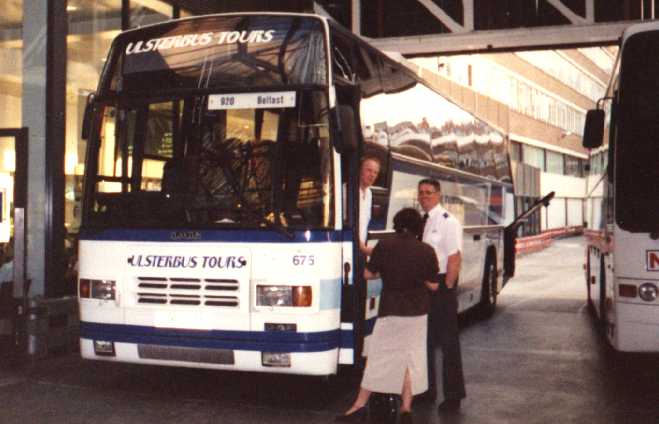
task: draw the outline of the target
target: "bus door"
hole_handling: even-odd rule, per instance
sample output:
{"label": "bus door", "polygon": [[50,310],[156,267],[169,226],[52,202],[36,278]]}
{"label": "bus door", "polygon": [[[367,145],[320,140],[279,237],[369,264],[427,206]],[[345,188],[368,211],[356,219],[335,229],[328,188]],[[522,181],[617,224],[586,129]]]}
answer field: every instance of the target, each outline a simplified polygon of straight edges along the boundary
{"label": "bus door", "polygon": [[[351,231],[344,231],[344,239],[352,243],[344,243],[343,262],[343,282],[341,298],[341,322],[348,326],[352,325],[352,335],[353,363],[358,363],[361,357],[365,328],[365,318],[366,286],[363,276],[365,260],[358,247],[359,233],[359,204],[358,195],[360,156],[360,150],[357,146],[361,145],[362,140],[358,130],[360,126],[357,106],[359,102],[359,92],[356,86],[348,84],[336,84],[337,115],[336,147],[341,153],[341,177],[343,228]],[[346,343],[342,341],[342,346],[346,347]]]}
{"label": "bus door", "polygon": [[518,228],[526,222],[526,219],[541,207],[543,206],[548,207],[551,200],[556,195],[553,191],[548,194],[534,203],[525,211],[515,218],[513,222],[505,228],[504,233],[504,283],[509,279],[514,276],[515,270],[515,264],[516,254],[515,247],[517,232]]}

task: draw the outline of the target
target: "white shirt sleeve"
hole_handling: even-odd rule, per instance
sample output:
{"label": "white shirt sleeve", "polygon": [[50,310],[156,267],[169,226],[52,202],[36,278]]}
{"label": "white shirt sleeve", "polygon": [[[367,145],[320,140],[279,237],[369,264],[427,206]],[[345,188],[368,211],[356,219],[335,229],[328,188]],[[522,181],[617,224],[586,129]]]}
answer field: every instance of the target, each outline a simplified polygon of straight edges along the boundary
{"label": "white shirt sleeve", "polygon": [[365,243],[367,239],[368,226],[371,218],[372,200],[372,193],[370,188],[367,188],[365,194],[363,201],[362,199],[361,192],[359,198],[360,198],[359,207],[359,231],[360,241]]}
{"label": "white shirt sleeve", "polygon": [[443,243],[444,243],[443,250],[446,254],[448,256],[452,255],[462,250],[462,232],[463,234],[462,227],[455,217],[450,217],[445,223],[445,233],[442,239]]}

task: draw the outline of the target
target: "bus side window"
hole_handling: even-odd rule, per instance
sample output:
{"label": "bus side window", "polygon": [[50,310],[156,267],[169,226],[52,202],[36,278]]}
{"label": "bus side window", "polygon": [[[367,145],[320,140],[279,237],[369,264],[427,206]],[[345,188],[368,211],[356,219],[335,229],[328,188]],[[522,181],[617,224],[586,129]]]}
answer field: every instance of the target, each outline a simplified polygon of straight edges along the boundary
{"label": "bus side window", "polygon": [[335,78],[349,82],[354,82],[355,78],[355,74],[353,70],[352,61],[353,63],[351,44],[346,40],[334,34],[331,44],[332,64],[332,68]]}
{"label": "bus side window", "polygon": [[380,58],[375,55],[370,54],[365,48],[358,48],[357,55],[356,66],[355,68],[358,80],[357,82],[361,91],[362,97],[367,98],[375,95],[383,91],[380,76],[380,70],[383,66]]}

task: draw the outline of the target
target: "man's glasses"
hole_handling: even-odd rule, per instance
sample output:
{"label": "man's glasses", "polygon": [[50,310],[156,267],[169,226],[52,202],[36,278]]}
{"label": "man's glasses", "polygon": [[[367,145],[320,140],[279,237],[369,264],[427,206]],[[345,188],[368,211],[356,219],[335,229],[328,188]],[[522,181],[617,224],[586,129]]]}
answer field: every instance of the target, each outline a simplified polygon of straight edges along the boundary
{"label": "man's glasses", "polygon": [[437,191],[431,190],[419,190],[418,193],[420,195],[431,195],[437,193]]}

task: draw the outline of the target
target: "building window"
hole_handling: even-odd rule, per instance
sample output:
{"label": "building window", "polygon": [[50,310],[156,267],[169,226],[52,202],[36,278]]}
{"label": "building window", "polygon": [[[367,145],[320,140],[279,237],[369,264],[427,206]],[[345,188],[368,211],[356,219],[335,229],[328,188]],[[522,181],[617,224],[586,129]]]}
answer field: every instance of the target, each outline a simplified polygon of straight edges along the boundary
{"label": "building window", "polygon": [[565,174],[570,176],[583,177],[583,160],[569,155],[565,155]]}
{"label": "building window", "polygon": [[[519,227],[517,236],[522,237],[535,235],[540,233],[541,215],[541,211],[539,209],[527,217],[526,221],[523,225]],[[531,207],[539,199],[537,198],[525,196],[516,196],[516,208],[517,210],[516,215],[520,215]]]}
{"label": "building window", "polygon": [[511,161],[521,162],[522,158],[521,145],[519,142],[511,141],[510,144],[510,157]]}
{"label": "building window", "polygon": [[546,151],[546,167],[545,171],[549,173],[564,175],[564,158],[563,154],[550,151]]}
{"label": "building window", "polygon": [[543,149],[536,147],[524,144],[522,144],[522,162],[535,167],[544,170],[544,153]]}
{"label": "building window", "polygon": [[[536,51],[516,52],[515,54],[533,66],[553,76],[562,83],[568,86],[578,92],[588,97],[594,102],[604,96],[605,89],[605,85],[599,81],[590,77],[573,64],[568,58],[561,53],[547,50],[549,51]],[[609,66],[612,65],[613,59],[608,57]]]}

